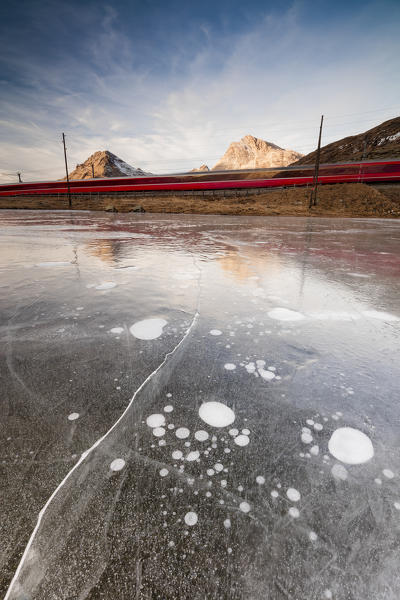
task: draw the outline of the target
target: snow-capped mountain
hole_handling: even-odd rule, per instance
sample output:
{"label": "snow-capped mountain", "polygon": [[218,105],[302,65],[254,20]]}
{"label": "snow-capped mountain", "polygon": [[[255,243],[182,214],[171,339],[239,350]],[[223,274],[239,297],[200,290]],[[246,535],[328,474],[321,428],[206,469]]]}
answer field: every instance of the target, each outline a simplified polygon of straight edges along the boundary
{"label": "snow-capped mountain", "polygon": [[105,151],[98,151],[91,155],[84,163],[77,165],[75,169],[69,175],[70,179],[75,179],[79,180],[92,178],[94,173],[94,177],[119,177],[134,176],[151,175],[151,173],[146,172],[139,168],[133,167],[106,149]]}

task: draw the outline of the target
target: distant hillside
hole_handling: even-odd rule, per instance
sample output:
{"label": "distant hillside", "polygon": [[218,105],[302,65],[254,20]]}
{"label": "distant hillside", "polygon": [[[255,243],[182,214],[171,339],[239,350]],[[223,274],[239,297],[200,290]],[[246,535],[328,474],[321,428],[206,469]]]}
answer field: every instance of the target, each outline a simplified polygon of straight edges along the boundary
{"label": "distant hillside", "polygon": [[215,165],[211,170],[228,170],[277,167],[286,166],[302,156],[300,153],[290,150],[286,150],[274,144],[247,134],[238,142],[232,142],[223,156]]}
{"label": "distant hillside", "polygon": [[[321,148],[321,163],[329,163],[359,161],[364,157],[367,160],[375,159],[400,158],[400,117],[398,117],[387,121],[363,133],[354,136],[350,136],[327,145]],[[292,164],[295,165],[306,165],[315,163],[316,155],[316,151],[304,156]]]}
{"label": "distant hillside", "polygon": [[105,151],[98,151],[91,155],[84,163],[80,164],[69,174],[69,178],[79,180],[92,178],[92,164],[95,177],[123,177],[130,176],[151,175],[151,173],[145,173],[142,169],[133,167],[106,149]]}

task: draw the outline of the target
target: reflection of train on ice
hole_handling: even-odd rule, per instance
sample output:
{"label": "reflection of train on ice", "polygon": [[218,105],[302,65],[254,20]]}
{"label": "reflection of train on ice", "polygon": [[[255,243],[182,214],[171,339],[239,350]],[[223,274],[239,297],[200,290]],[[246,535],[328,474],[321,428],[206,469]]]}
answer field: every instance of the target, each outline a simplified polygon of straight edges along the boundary
{"label": "reflection of train on ice", "polygon": [[[225,189],[266,188],[288,186],[303,186],[313,183],[314,166],[295,166],[289,167],[235,171],[219,171],[133,177],[77,180],[70,180],[71,194],[116,192],[205,190]],[[388,161],[330,164],[320,165],[318,181],[322,184],[334,183],[375,182],[400,182],[400,161]],[[66,180],[0,185],[0,196],[35,195],[55,195],[68,193]]]}

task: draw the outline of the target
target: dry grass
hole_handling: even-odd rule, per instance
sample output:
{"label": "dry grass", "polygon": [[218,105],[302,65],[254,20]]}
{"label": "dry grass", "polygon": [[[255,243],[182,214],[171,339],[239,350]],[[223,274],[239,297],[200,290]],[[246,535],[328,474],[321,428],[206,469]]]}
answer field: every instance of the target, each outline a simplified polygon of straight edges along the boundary
{"label": "dry grass", "polygon": [[[178,213],[240,215],[266,215],[356,217],[400,217],[400,187],[391,189],[390,193],[385,194],[385,189],[379,190],[364,184],[321,185],[318,194],[318,205],[309,210],[308,206],[310,191],[305,188],[267,191],[261,194],[245,196],[191,196],[187,195],[165,196],[159,195],[140,197],[106,196],[73,199],[73,208],[77,210],[109,210],[113,208],[119,212],[128,212],[138,205],[142,206],[147,213]],[[55,198],[30,198],[0,198],[0,208],[43,209],[68,209],[67,199],[59,201]]]}

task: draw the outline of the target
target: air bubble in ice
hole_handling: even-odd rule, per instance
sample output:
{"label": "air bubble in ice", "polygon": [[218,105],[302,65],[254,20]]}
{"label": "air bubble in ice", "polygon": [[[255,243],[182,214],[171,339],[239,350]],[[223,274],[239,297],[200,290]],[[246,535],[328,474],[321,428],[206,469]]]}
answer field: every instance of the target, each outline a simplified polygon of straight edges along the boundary
{"label": "air bubble in ice", "polygon": [[163,332],[163,327],[167,324],[166,320],[159,318],[152,318],[137,322],[130,327],[130,331],[133,336],[139,339],[144,340],[152,340],[157,338],[161,336]]}
{"label": "air bubble in ice", "polygon": [[246,435],[241,434],[234,438],[234,440],[235,444],[242,447],[247,446],[249,443],[249,437]]}
{"label": "air bubble in ice", "polygon": [[337,479],[343,480],[347,480],[348,473],[346,469],[343,465],[338,464],[334,464],[331,470],[332,475]]}
{"label": "air bubble in ice", "polygon": [[176,437],[180,439],[186,439],[190,434],[190,430],[185,427],[181,427],[177,429],[175,433]]}
{"label": "air bubble in ice", "polygon": [[199,415],[201,419],[209,425],[213,427],[223,427],[231,425],[235,419],[235,414],[232,409],[225,405],[219,402],[215,401],[210,401],[202,404],[199,409]]}
{"label": "air bubble in ice", "polygon": [[121,459],[122,458],[117,458],[112,461],[110,465],[110,469],[113,471],[119,471],[123,469],[125,465],[125,460]]}
{"label": "air bubble in ice", "polygon": [[198,516],[195,512],[191,511],[187,512],[189,513],[186,513],[184,518],[185,522],[188,526],[195,526],[198,521]]}
{"label": "air bubble in ice", "polygon": [[186,461],[191,462],[192,462],[198,459],[200,455],[199,451],[192,451],[188,453],[188,454],[185,458]]}
{"label": "air bubble in ice", "polygon": [[106,290],[114,288],[117,284],[114,282],[107,281],[105,282],[100,283],[102,284],[97,285],[95,289],[100,290]]}
{"label": "air bubble in ice", "polygon": [[317,456],[319,453],[319,446],[317,445],[313,445],[310,449],[310,454],[314,455],[312,456]]}
{"label": "air bubble in ice", "polygon": [[225,369],[231,371],[235,370],[236,369],[236,365],[232,363],[226,363],[224,366]]}
{"label": "air bubble in ice", "polygon": [[209,437],[209,435],[207,431],[203,430],[199,430],[195,432],[194,436],[196,440],[201,442],[206,441]]}
{"label": "air bubble in ice", "polygon": [[160,414],[153,414],[149,416],[148,416],[146,420],[147,425],[152,428],[161,427],[165,425],[165,419],[164,415]]}
{"label": "air bubble in ice", "polygon": [[153,428],[153,435],[157,437],[161,437],[165,435],[166,431],[164,427],[157,427]]}
{"label": "air bubble in ice", "polygon": [[67,420],[73,421],[79,418],[79,413],[74,412],[70,414],[69,414],[67,418],[69,419]]}
{"label": "air bubble in ice", "polygon": [[382,472],[385,477],[389,479],[393,479],[394,477],[394,472],[389,469],[384,469]]}
{"label": "air bubble in ice", "polygon": [[306,431],[303,431],[301,435],[301,439],[303,443],[308,444],[310,444],[313,440],[312,434]]}
{"label": "air bubble in ice", "polygon": [[300,493],[297,489],[293,488],[288,488],[286,494],[289,500],[293,502],[297,502],[299,501],[301,497]]}
{"label": "air bubble in ice", "polygon": [[360,464],[369,461],[374,455],[374,451],[372,443],[368,436],[361,431],[348,427],[343,427],[334,431],[328,443],[329,452],[337,459],[346,464]]}

